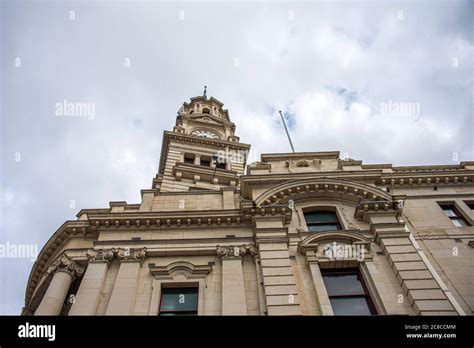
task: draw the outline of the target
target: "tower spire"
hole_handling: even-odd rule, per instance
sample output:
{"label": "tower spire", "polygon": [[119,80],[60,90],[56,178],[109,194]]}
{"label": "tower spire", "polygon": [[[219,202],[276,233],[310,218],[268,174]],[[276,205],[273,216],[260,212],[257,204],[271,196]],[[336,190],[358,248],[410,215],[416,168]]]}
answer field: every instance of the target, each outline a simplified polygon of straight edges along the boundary
{"label": "tower spire", "polygon": [[204,90],[203,95],[206,100],[207,98],[207,86],[204,86]]}

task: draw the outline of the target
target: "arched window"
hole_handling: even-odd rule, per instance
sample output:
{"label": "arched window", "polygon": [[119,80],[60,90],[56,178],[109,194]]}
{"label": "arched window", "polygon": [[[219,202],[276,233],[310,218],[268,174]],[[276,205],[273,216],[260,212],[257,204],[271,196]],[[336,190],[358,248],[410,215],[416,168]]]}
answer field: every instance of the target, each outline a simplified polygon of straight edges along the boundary
{"label": "arched window", "polygon": [[203,108],[203,111],[202,112],[206,114],[210,114],[210,109],[208,108]]}
{"label": "arched window", "polygon": [[304,213],[305,220],[309,231],[314,232],[341,230],[341,225],[339,221],[337,216],[336,211],[326,210],[318,210],[314,211],[309,211]]}

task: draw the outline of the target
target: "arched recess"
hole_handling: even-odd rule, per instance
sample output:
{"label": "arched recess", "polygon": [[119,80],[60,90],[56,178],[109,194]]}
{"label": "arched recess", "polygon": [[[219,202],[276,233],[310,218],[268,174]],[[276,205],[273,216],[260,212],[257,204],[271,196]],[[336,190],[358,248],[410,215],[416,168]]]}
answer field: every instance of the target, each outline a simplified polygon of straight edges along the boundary
{"label": "arched recess", "polygon": [[392,201],[391,195],[379,188],[355,181],[342,179],[316,178],[318,179],[309,179],[289,181],[271,188],[261,194],[255,201],[256,206],[285,204],[290,200],[310,199],[311,198],[324,197],[357,203],[361,200],[379,201],[382,203],[388,203]]}

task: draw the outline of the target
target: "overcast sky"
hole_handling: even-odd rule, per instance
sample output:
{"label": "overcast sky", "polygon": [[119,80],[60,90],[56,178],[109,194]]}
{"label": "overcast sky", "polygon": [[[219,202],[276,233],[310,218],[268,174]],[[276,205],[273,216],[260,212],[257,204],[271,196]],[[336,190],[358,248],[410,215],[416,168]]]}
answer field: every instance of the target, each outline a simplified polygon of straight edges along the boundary
{"label": "overcast sky", "polygon": [[[393,2],[359,1],[286,3],[246,2],[132,2],[122,1],[46,2],[5,1],[1,3],[1,142],[1,179],[0,244],[33,244],[41,247],[65,220],[72,219],[81,208],[107,208],[110,201],[140,202],[140,189],[149,188],[158,167],[163,130],[172,130],[177,112],[182,103],[202,93],[204,84],[208,86],[208,93],[224,103],[242,141],[252,145],[251,160],[257,160],[261,153],[290,151],[277,111],[284,110],[296,151],[340,151],[341,155],[371,163],[391,163],[395,165],[452,164],[474,159],[473,140],[473,22],[473,1],[427,1]],[[24,303],[25,286],[33,263],[29,259],[0,258],[0,314],[19,314]],[[57,103],[88,103],[95,113],[91,116],[58,116]]]}

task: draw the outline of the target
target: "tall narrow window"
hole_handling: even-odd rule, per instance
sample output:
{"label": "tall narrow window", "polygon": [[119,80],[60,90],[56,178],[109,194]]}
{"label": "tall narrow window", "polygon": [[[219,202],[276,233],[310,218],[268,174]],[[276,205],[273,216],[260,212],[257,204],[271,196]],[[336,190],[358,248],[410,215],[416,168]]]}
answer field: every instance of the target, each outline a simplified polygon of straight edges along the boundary
{"label": "tall narrow window", "polygon": [[351,269],[330,269],[321,271],[326,289],[329,297],[332,308],[335,315],[370,315],[377,314],[376,310],[358,269],[349,268]]}
{"label": "tall narrow window", "polygon": [[439,204],[440,206],[443,210],[446,215],[450,218],[452,222],[456,227],[460,227],[469,226],[469,224],[466,220],[459,212],[454,205],[455,204]]}
{"label": "tall narrow window", "polygon": [[340,224],[335,211],[312,211],[304,214],[306,223],[309,231],[316,232],[337,230],[341,230],[341,224]]}
{"label": "tall narrow window", "polygon": [[198,305],[198,288],[163,288],[161,294],[161,301],[160,306],[159,315],[162,316],[197,315]]}

